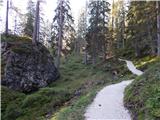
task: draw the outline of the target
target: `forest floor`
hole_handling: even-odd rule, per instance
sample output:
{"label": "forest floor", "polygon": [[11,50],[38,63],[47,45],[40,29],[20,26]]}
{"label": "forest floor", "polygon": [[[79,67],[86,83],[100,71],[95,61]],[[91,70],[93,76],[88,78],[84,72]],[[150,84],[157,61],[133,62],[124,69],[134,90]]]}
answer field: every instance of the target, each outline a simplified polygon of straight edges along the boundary
{"label": "forest floor", "polygon": [[[114,58],[112,59],[107,60],[98,64],[96,68],[89,65],[88,67],[78,62],[81,59],[72,59],[75,57],[71,57],[70,61],[68,61],[68,66],[66,63],[64,67],[66,69],[73,69],[73,66],[78,65],[80,68],[69,71],[75,72],[76,74],[71,74],[75,76],[78,71],[78,75],[80,73],[82,74],[75,78],[77,82],[78,81],[80,81],[85,84],[83,84],[80,90],[82,93],[69,101],[69,102],[60,108],[57,112],[53,114],[51,120],[84,120],[85,118],[84,114],[85,114],[88,105],[92,103],[97,93],[101,90],[106,86],[117,83],[119,83],[124,80],[126,80],[135,79],[135,83],[137,79],[137,76],[130,72],[127,67],[125,63]],[[144,72],[160,61],[160,59],[156,57],[152,56],[145,56],[147,57],[139,58],[132,58],[133,64],[140,70],[144,71]],[[129,97],[134,100],[135,99],[131,98],[133,96],[134,98],[134,94],[131,96],[128,93],[124,95],[127,99]],[[118,71],[118,75],[116,76],[115,77],[112,73],[116,70]],[[90,68],[84,71],[84,67]],[[82,79],[83,76],[86,79]],[[66,84],[63,81],[62,84]],[[125,104],[129,104],[126,102],[125,100]],[[68,72],[64,72],[67,73],[68,75]],[[140,77],[143,76],[142,74]],[[131,117],[133,118],[132,114]],[[74,61],[77,60],[79,60],[78,61]],[[86,80],[86,82],[83,81]],[[73,85],[74,84],[70,85],[73,86]],[[150,85],[152,84],[151,82]],[[143,97],[145,96],[140,96]]]}
{"label": "forest floor", "polygon": [[[69,85],[74,88],[74,81],[81,87],[76,91],[76,95],[62,107],[52,116],[51,120],[83,120],[85,119],[84,114],[88,105],[90,104],[95,97],[98,91],[99,91],[105,87],[105,86],[117,83],[125,79],[133,79],[134,77],[128,70],[124,62],[120,61],[116,58],[113,58],[103,62],[101,62],[96,66],[98,67],[94,67],[91,65],[83,65],[81,59],[72,56],[69,60],[67,64],[64,65],[65,70],[64,68],[61,72],[63,72],[62,77],[64,76],[65,77],[59,80],[59,81],[63,86],[64,89],[68,83],[64,86],[66,77],[69,79],[66,81],[70,83]],[[113,75],[114,70],[115,71],[119,71],[117,75]],[[70,82],[73,78],[73,83]],[[59,82],[57,86],[60,86]],[[82,85],[79,84],[83,83],[82,84]]]}
{"label": "forest floor", "polygon": [[[2,120],[37,120],[35,119],[42,120],[50,119],[55,120],[85,120],[84,114],[88,105],[91,104],[97,93],[99,91],[108,85],[119,83],[124,80],[135,79],[136,76],[131,73],[127,68],[124,62],[119,60],[115,57],[108,59],[104,61],[100,60],[95,67],[90,64],[86,65],[82,63],[82,56],[69,55],[67,61],[62,59],[62,63],[60,69],[61,77],[56,81],[44,88],[39,89],[39,90],[29,94],[25,94],[17,91],[12,90],[4,86],[1,87],[1,109],[2,117],[1,115]],[[148,56],[142,59],[136,58],[131,59],[138,69],[144,71],[146,70],[155,64],[160,61],[160,60],[155,57]],[[137,100],[137,97],[133,96],[135,95],[130,96],[130,88],[126,95],[126,104],[132,100]],[[142,95],[138,99],[147,98]],[[157,81],[160,77],[158,75],[160,75],[159,73],[157,73]],[[29,40],[27,39],[21,38],[25,42]],[[3,71],[3,60],[2,62],[1,70]],[[152,85],[153,83],[151,80],[148,85]],[[14,38],[14,40],[19,40],[20,38]],[[152,74],[152,79],[156,74]],[[155,110],[155,113],[157,117],[157,110]],[[6,40],[12,41],[12,38]],[[138,88],[133,86],[135,90]],[[116,72],[118,74],[113,74]],[[157,97],[154,99],[158,99]],[[133,105],[135,102],[133,101]],[[157,83],[156,79],[155,80]],[[152,90],[148,91],[149,92]],[[158,84],[157,85],[158,88]]]}
{"label": "forest floor", "polygon": [[[48,87],[42,88],[35,92],[29,94],[25,94],[15,91],[11,90],[4,86],[2,86],[2,120],[14,120],[12,119],[21,120],[37,119],[39,120],[48,119],[51,117],[55,120],[84,120],[84,113],[87,106],[91,103],[97,92],[97,91],[101,90],[104,86],[120,82],[121,81],[129,77],[133,77],[123,62],[118,60],[117,58],[113,58],[103,62],[99,62],[97,66],[93,67],[91,64],[87,65],[82,63],[82,56],[78,56],[70,55],[67,61],[62,60],[62,64],[60,68],[61,78],[49,85]],[[112,73],[117,70],[118,74],[116,76]],[[122,76],[127,74],[129,76]]]}
{"label": "forest floor", "polygon": [[[86,120],[92,120],[97,119],[95,120],[119,119],[123,119],[130,120],[131,118],[128,112],[125,108],[123,103],[124,93],[125,87],[131,83],[133,81],[131,80],[127,80],[129,81],[124,81],[117,84],[110,85],[103,88],[96,96],[93,103],[89,106],[85,114]],[[124,61],[128,64],[127,65],[128,68],[133,74],[140,75],[144,72],[141,71],[136,69],[136,68],[131,61],[123,60]]]}

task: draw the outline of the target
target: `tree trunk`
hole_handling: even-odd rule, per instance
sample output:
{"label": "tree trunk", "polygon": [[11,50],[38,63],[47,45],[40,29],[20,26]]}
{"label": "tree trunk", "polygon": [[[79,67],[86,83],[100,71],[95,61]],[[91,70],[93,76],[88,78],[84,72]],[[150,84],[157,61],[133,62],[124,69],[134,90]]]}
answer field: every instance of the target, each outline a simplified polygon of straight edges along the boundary
{"label": "tree trunk", "polygon": [[5,30],[5,34],[8,35],[8,20],[9,8],[9,0],[7,0],[6,15],[6,23]]}
{"label": "tree trunk", "polygon": [[96,36],[94,32],[92,39],[93,40],[92,45],[93,43],[92,48],[92,63],[95,67],[96,61],[97,56],[96,58],[97,54],[96,41]]}
{"label": "tree trunk", "polygon": [[38,16],[37,29],[37,40],[39,43],[40,37],[39,39],[40,35],[39,37],[40,31],[40,16],[38,14]]}
{"label": "tree trunk", "polygon": [[80,55],[80,39],[82,38],[78,38],[75,40],[74,51],[76,55]]}
{"label": "tree trunk", "polygon": [[38,25],[39,21],[39,7],[40,1],[37,1],[36,10],[36,15],[34,27],[33,35],[32,42],[33,44],[37,44],[37,39],[38,35],[37,34],[39,31],[39,23]]}
{"label": "tree trunk", "polygon": [[15,16],[14,25],[14,33],[16,36],[17,28],[17,16]]}
{"label": "tree trunk", "polygon": [[112,52],[113,48],[112,50],[113,45],[114,37],[113,39],[114,35],[113,36],[114,32],[114,11],[113,13],[114,7],[114,0],[112,2],[112,24],[111,28],[112,26],[111,33],[111,38],[109,42],[107,54],[109,55],[106,55],[110,57],[111,55],[112,57],[113,51]]}
{"label": "tree trunk", "polygon": [[[147,24],[148,38],[151,43],[150,45],[151,47],[151,54],[154,55],[156,54],[155,48],[155,44],[154,39],[152,39],[151,26],[150,22],[148,20]],[[148,16],[147,16],[148,18],[150,17]]]}
{"label": "tree trunk", "polygon": [[113,16],[114,12],[113,14],[114,6],[114,0],[112,2],[112,30],[113,32],[114,22],[114,14]]}
{"label": "tree trunk", "polygon": [[[93,45],[92,50],[92,63],[95,67],[97,60],[98,52],[98,48],[97,45],[98,47],[97,43],[98,45],[97,39],[97,35],[99,34],[96,34],[98,25],[98,20],[99,8],[96,8],[96,16],[95,25],[94,32],[92,38],[92,43],[93,43],[92,47]],[[98,2],[97,0],[97,4],[98,6]]]}
{"label": "tree trunk", "polygon": [[156,6],[157,10],[157,55],[160,56],[160,5],[159,1],[155,2],[158,4]]}
{"label": "tree trunk", "polygon": [[87,65],[87,51],[85,47],[84,54],[84,64]]}
{"label": "tree trunk", "polygon": [[124,38],[125,34],[125,13],[123,13],[123,17],[122,28],[122,43],[123,43],[122,47],[124,50],[125,46],[125,36]]}
{"label": "tree trunk", "polygon": [[137,39],[135,39],[134,43],[135,41],[134,45],[135,43],[135,55],[136,57],[140,57],[140,50]]}
{"label": "tree trunk", "polygon": [[57,69],[59,69],[60,65],[60,60],[62,48],[62,31],[63,27],[62,23],[63,25],[62,20],[62,2],[64,1],[61,0],[60,3],[60,20],[59,31],[58,44],[58,49],[57,47],[58,50],[57,51],[56,64]]}

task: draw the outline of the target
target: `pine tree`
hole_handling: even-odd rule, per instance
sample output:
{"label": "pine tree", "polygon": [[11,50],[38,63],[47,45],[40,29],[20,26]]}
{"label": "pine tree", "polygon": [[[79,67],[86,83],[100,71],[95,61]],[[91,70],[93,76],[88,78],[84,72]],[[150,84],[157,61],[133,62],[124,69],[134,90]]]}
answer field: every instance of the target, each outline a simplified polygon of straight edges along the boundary
{"label": "pine tree", "polygon": [[55,9],[56,14],[53,20],[53,31],[55,35],[55,40],[57,41],[56,46],[57,51],[56,54],[57,55],[56,58],[56,67],[59,68],[60,64],[60,59],[62,52],[65,56],[72,48],[73,46],[72,42],[73,43],[75,31],[73,27],[74,21],[72,16],[71,13],[70,3],[69,0],[58,0],[58,4],[56,10]]}
{"label": "pine tree", "polygon": [[88,51],[92,58],[92,64],[95,65],[98,58],[98,57],[102,57],[101,56],[105,58],[106,54],[106,49],[108,42],[107,38],[107,34],[109,33],[108,25],[109,19],[109,11],[110,13],[109,5],[111,5],[107,2],[102,0],[98,1],[91,1],[89,4],[89,24],[87,36]]}
{"label": "pine tree", "polygon": [[124,48],[125,46],[125,21],[126,13],[124,1],[118,1],[115,3],[115,7],[114,8],[116,12],[115,13],[115,34],[116,48]]}
{"label": "pine tree", "polygon": [[86,43],[85,38],[87,30],[87,10],[86,9],[82,9],[79,16],[78,20],[78,24],[77,37],[75,44],[75,50],[76,54],[80,54],[80,52],[84,51],[82,49],[85,47]]}
{"label": "pine tree", "polygon": [[[52,44],[53,41],[51,40],[52,38],[52,30],[51,32],[52,28],[51,30],[52,23],[48,20],[44,21],[43,26],[41,26],[41,33],[40,34],[42,35],[43,43],[47,48],[50,48]],[[54,48],[53,47],[53,49],[54,49]]]}
{"label": "pine tree", "polygon": [[155,7],[156,3],[154,0],[154,2],[148,1],[150,2],[142,1],[133,1],[130,3],[129,10],[127,16],[127,22],[128,24],[126,33],[127,35],[127,43],[130,48],[130,49],[134,49],[135,55],[135,56],[139,57],[145,55],[155,55],[156,49],[156,47],[155,47],[157,43],[155,42],[156,38],[156,30],[157,32],[156,23],[156,11]]}
{"label": "pine tree", "polygon": [[28,13],[26,14],[27,18],[27,19],[26,23],[24,27],[24,32],[23,30],[24,34],[25,35],[31,37],[32,37],[33,33],[33,26],[35,18],[34,19],[35,11],[35,5],[33,1],[31,0],[28,1],[28,5],[27,9]]}

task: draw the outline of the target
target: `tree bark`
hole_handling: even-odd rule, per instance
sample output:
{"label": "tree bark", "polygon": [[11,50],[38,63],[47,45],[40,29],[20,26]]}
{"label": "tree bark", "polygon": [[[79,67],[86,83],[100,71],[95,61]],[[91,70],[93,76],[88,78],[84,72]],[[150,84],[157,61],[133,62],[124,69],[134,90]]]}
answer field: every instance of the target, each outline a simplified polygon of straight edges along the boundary
{"label": "tree bark", "polygon": [[33,44],[37,44],[37,39],[38,35],[37,34],[39,31],[39,23],[38,25],[39,21],[39,9],[40,1],[37,1],[36,10],[36,15],[34,27],[33,35],[32,42]]}
{"label": "tree bark", "polygon": [[[148,38],[151,43],[150,45],[151,47],[151,53],[152,55],[156,55],[155,47],[155,43],[153,38],[152,40],[151,26],[151,25],[150,21],[147,21],[147,26]],[[148,14],[147,17],[149,18]]]}
{"label": "tree bark", "polygon": [[112,2],[112,30],[113,32],[114,22],[114,14],[113,16],[114,12],[113,14],[114,6],[114,0]]}
{"label": "tree bark", "polygon": [[93,34],[92,41],[93,39],[92,46],[92,63],[95,67],[96,61],[97,56],[96,58],[97,54],[96,50],[97,52],[96,43],[96,36],[94,32]]}
{"label": "tree bark", "polygon": [[136,43],[134,43],[135,45],[135,55],[136,57],[140,57],[140,49],[138,44],[138,40],[136,38],[134,42]]}
{"label": "tree bark", "polygon": [[84,64],[87,65],[87,51],[85,47],[84,54]]}
{"label": "tree bark", "polygon": [[7,0],[6,15],[6,23],[5,30],[5,34],[8,35],[8,20],[9,8],[9,0]]}
{"label": "tree bark", "polygon": [[40,38],[39,34],[40,36],[40,15],[38,15],[38,16],[37,29],[37,40],[39,43]]}
{"label": "tree bark", "polygon": [[62,2],[64,1],[61,0],[60,3],[60,20],[59,29],[59,33],[58,37],[59,35],[58,40],[58,46],[57,50],[58,48],[57,52],[56,65],[57,69],[59,69],[60,65],[60,60],[62,48],[62,30],[63,26],[62,19]]}
{"label": "tree bark", "polygon": [[157,14],[157,55],[160,56],[160,2],[158,1],[156,2]]}
{"label": "tree bark", "polygon": [[[123,11],[123,17],[122,28],[122,39],[123,43],[122,47],[124,50],[125,46],[125,36],[124,38],[125,34],[125,11]],[[123,10],[125,9],[124,6],[124,2],[123,5]]]}

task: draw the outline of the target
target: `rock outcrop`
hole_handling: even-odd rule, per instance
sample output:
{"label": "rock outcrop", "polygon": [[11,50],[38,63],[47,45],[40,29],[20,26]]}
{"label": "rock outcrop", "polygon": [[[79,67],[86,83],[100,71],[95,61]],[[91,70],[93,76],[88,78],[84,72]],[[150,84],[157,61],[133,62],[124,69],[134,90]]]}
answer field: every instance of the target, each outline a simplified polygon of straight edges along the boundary
{"label": "rock outcrop", "polygon": [[2,78],[2,82],[1,80],[2,85],[6,86],[12,89],[23,92],[31,92],[36,90],[42,87],[46,87],[46,86],[54,81],[59,77],[59,73],[54,65],[53,60],[48,50],[41,44],[40,43],[36,46],[31,44],[31,42],[22,43],[18,42],[2,42],[1,45],[2,67],[3,71]]}

